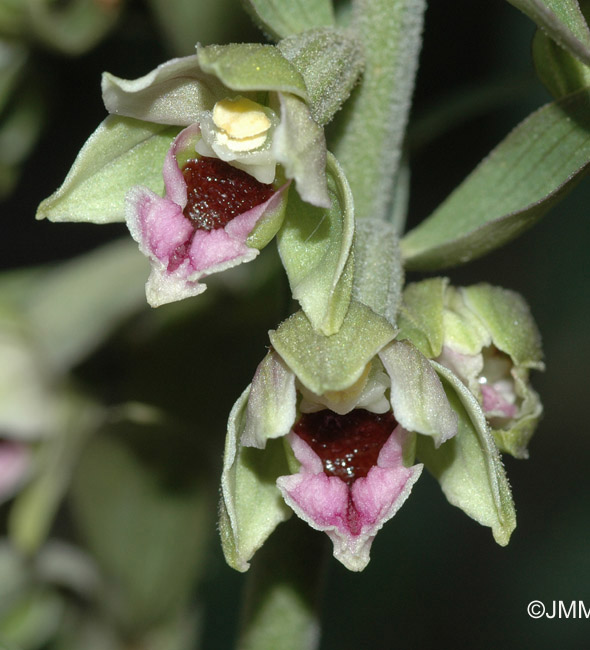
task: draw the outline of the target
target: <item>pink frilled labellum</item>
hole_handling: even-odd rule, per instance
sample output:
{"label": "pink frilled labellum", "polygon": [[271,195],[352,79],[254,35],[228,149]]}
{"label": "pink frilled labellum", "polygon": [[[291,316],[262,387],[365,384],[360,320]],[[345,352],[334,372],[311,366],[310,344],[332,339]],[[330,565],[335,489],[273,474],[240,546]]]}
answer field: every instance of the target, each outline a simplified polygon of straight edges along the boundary
{"label": "pink frilled labellum", "polygon": [[371,545],[376,534],[385,522],[392,518],[409,495],[412,487],[422,471],[422,464],[406,467],[403,462],[403,449],[411,435],[396,422],[392,413],[378,414],[357,408],[342,416],[329,410],[303,414],[289,435],[289,441],[296,458],[302,466],[297,474],[279,477],[277,483],[285,500],[298,516],[315,529],[326,532],[334,544],[334,556],[351,570],[360,571],[368,564]]}
{"label": "pink frilled labellum", "polygon": [[[132,236],[138,242],[141,252],[150,259],[152,270],[146,286],[147,300],[153,307],[200,294],[206,289],[206,285],[199,283],[199,279],[254,259],[260,252],[247,244],[248,237],[262,220],[276,219],[276,230],[280,225],[285,202],[287,185],[277,189],[272,185],[263,184],[248,174],[216,158],[200,157],[194,152],[194,144],[200,132],[197,124],[183,130],[174,141],[166,157],[163,172],[166,193],[163,198],[143,186],[134,187],[127,195],[126,220]],[[188,160],[180,169],[177,159],[181,153],[186,158],[188,152]]]}

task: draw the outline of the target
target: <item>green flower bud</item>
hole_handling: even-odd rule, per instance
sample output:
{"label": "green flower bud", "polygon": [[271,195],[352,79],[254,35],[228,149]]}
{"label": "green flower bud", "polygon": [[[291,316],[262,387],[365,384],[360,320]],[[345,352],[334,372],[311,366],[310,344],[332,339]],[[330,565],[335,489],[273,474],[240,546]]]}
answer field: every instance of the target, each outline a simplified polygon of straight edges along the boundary
{"label": "green flower bud", "polygon": [[401,337],[410,339],[425,355],[451,370],[476,397],[492,430],[499,449],[521,459],[528,456],[527,446],[542,412],[542,407],[538,394],[530,387],[529,374],[530,369],[543,369],[540,335],[527,305],[521,296],[514,292],[486,284],[457,288],[450,286],[447,279],[435,278],[406,286],[399,321]]}

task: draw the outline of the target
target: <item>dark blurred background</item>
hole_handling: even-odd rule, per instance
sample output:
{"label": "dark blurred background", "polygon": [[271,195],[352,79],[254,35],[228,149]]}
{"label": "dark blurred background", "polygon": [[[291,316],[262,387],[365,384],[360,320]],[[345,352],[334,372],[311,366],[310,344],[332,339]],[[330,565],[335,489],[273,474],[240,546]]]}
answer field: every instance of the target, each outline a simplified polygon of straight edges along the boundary
{"label": "dark blurred background", "polygon": [[[507,549],[496,546],[489,532],[446,503],[436,482],[424,473],[405,506],[376,538],[369,567],[361,574],[351,574],[334,561],[330,565],[324,602],[323,650],[453,647],[488,648],[586,648],[590,637],[590,620],[532,620],[527,614],[527,604],[534,599],[544,602],[582,600],[590,609],[590,475],[590,441],[585,409],[588,404],[590,281],[588,266],[590,183],[586,179],[533,229],[508,246],[468,266],[446,271],[456,285],[485,281],[519,291],[526,297],[543,335],[547,370],[532,377],[545,406],[545,415],[531,445],[529,461],[504,460],[517,506],[518,526]],[[434,0],[428,9],[412,119],[415,135],[411,152],[412,184],[409,225],[419,223],[522,118],[551,98],[535,78],[529,51],[534,24],[503,1]],[[22,177],[12,196],[0,206],[3,220],[2,266],[9,268],[62,260],[126,233],[124,225],[53,224],[34,221],[35,206],[61,183],[81,145],[105,114],[100,97],[100,73],[105,69],[128,79],[145,73],[171,55],[157,34],[153,19],[141,2],[130,2],[120,27],[92,53],[73,60],[42,52],[40,83],[47,86],[51,109],[41,140],[23,169]],[[246,347],[227,330],[218,328],[225,311],[199,316],[198,337],[208,331],[227,336],[207,361],[207,367],[231,364],[232,380],[229,384],[223,371],[205,373],[208,384],[199,406],[214,401],[212,423],[223,437],[223,418],[264,353],[267,332],[285,305],[259,316],[252,312],[265,306],[266,301],[239,304],[256,325]],[[215,539],[213,559],[200,592],[207,595],[204,606],[205,634],[203,649],[230,648],[244,578],[225,566]],[[97,379],[101,372],[122,372],[139,354],[112,360],[119,352],[108,352],[79,371],[84,378]],[[232,38],[245,41],[259,38],[244,16],[242,31]],[[443,107],[452,118],[443,129],[434,118]],[[195,24],[195,41],[203,39]],[[121,351],[121,343],[113,342],[112,349]]]}

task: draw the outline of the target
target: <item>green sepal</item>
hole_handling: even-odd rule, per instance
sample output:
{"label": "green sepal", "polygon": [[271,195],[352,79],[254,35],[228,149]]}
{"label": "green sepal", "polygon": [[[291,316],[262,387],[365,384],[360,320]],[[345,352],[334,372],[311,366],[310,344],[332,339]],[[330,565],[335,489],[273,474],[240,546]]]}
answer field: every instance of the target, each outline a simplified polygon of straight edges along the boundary
{"label": "green sepal", "polygon": [[528,16],[559,45],[587,65],[590,65],[590,31],[579,6],[578,0],[507,0]]}
{"label": "green sepal", "polygon": [[527,368],[544,369],[542,358],[541,336],[527,304],[519,294],[513,291],[483,283],[459,289],[466,306],[481,320],[489,332],[495,347],[509,355],[515,365]]}
{"label": "green sepal", "polygon": [[293,34],[297,34],[319,27],[330,26],[334,25],[334,12],[331,0],[291,0],[287,3],[282,0],[242,0],[242,4],[262,30],[276,40]]}
{"label": "green sepal", "polygon": [[401,303],[404,274],[398,240],[393,224],[375,219],[364,219],[356,222],[354,249],[354,273],[352,294],[353,298],[369,307],[378,314],[386,318],[392,325],[396,325],[397,314]]}
{"label": "green sepal", "polygon": [[243,44],[213,45],[198,49],[197,56],[200,67],[204,72],[214,75],[227,87],[237,91],[274,91],[292,93],[307,101],[307,90],[303,78],[296,68],[287,60],[275,46],[250,43]]}
{"label": "green sepal", "polygon": [[590,86],[590,68],[559,45],[543,31],[537,29],[532,44],[532,54],[536,72],[539,78],[553,96],[557,99],[586,87]]}
{"label": "green sepal", "polygon": [[90,222],[100,224],[124,221],[125,195],[130,187],[137,184],[145,186],[159,194],[164,194],[164,184],[162,169],[165,156],[179,129],[123,117],[109,116],[89,138],[79,153],[62,186],[38,206],[36,219],[48,218],[52,222]]}
{"label": "green sepal", "polygon": [[199,121],[200,112],[211,108],[215,102],[228,96],[228,90],[215,76],[203,72],[199,66],[197,54],[165,62],[144,76],[131,80],[122,79],[105,72],[102,77],[102,94],[105,107],[112,114],[168,125],[187,126]]}
{"label": "green sepal", "polygon": [[339,331],[331,336],[324,336],[314,328],[304,313],[299,311],[281,324],[276,330],[269,333],[271,344],[304,386],[317,395],[321,395],[329,391],[339,391],[350,387],[360,378],[367,364],[381,349],[395,337],[396,330],[387,320],[379,316],[366,306],[353,300]]}
{"label": "green sepal", "polygon": [[293,297],[298,301],[314,328],[329,336],[338,331],[347,312],[351,297],[353,278],[353,252],[354,222],[352,196],[345,178],[336,160],[330,155],[328,159],[328,189],[331,199],[331,206],[328,210],[311,206],[294,194],[290,197],[283,226],[277,236],[279,252],[288,277]]}
{"label": "green sepal", "polygon": [[444,335],[444,345],[448,346],[453,350],[464,355],[476,355],[493,342],[490,330],[470,307],[464,297],[464,289],[448,286],[445,291],[442,324]]}
{"label": "green sepal", "polygon": [[438,277],[406,285],[403,294],[403,299],[399,312],[397,322],[399,329],[398,339],[408,339],[428,358],[435,358],[439,356],[442,350],[444,337],[443,318],[444,296],[449,283],[447,278]]}
{"label": "green sepal", "polygon": [[226,439],[221,486],[222,490],[219,517],[219,527],[224,555],[227,562],[232,568],[242,572],[249,568],[249,561],[280,522],[289,518],[292,512],[285,503],[275,483],[278,477],[290,473],[282,439],[268,440],[264,450],[243,446],[241,441],[246,421],[246,411],[250,390],[249,386],[236,402],[230,414]]}
{"label": "green sepal", "polygon": [[587,170],[590,158],[590,91],[582,90],[556,102],[548,104],[529,116],[507,136],[427,219],[407,234],[400,242],[407,269],[414,270],[433,270],[464,263],[481,256],[510,241],[530,227],[566,194]]}
{"label": "green sepal", "polygon": [[431,437],[437,448],[457,433],[457,416],[450,406],[436,372],[428,360],[408,341],[394,341],[380,350],[379,357],[391,380],[390,399],[395,418],[406,430],[419,433]]}
{"label": "green sepal", "polygon": [[295,67],[301,74],[305,82],[309,96],[309,104],[312,115],[317,123],[323,125],[329,122],[350,94],[362,71],[364,61],[360,45],[351,32],[326,28],[307,31],[287,38],[278,43],[279,50]]}
{"label": "green sepal", "polygon": [[448,501],[461,509],[469,516],[483,525],[491,528],[495,541],[503,547],[507,544],[516,525],[516,517],[510,488],[499,453],[480,406],[474,396],[451,371],[436,362],[432,362],[441,379],[451,405],[458,417],[458,431],[456,436],[436,450],[431,439],[419,435],[417,447],[417,457],[439,482]]}
{"label": "green sepal", "polygon": [[296,405],[297,399],[294,374],[285,365],[283,361],[272,349],[265,357],[256,370],[252,383],[246,411],[246,419],[241,440],[242,445],[263,449],[266,445],[267,440],[284,436],[288,434],[296,418]]}

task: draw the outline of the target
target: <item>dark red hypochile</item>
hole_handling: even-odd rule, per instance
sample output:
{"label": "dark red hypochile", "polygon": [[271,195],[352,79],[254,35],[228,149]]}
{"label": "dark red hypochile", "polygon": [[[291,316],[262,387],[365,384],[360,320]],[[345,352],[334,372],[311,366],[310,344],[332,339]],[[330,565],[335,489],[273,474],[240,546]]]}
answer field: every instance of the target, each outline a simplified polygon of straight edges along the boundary
{"label": "dark red hypochile", "polygon": [[194,225],[196,229],[211,230],[223,227],[238,215],[268,200],[275,191],[272,185],[260,183],[252,176],[219,159],[208,157],[202,157],[188,161],[181,170],[187,185],[188,201],[183,213]]}
{"label": "dark red hypochile", "polygon": [[323,410],[315,413],[303,414],[292,430],[308,443],[321,459],[326,475],[339,477],[350,485],[358,478],[366,476],[371,468],[376,465],[379,452],[397,425],[392,412],[377,414],[361,409],[356,409],[343,416],[329,410]]}

